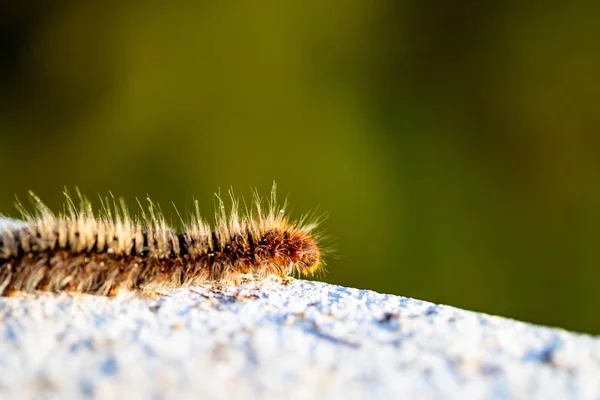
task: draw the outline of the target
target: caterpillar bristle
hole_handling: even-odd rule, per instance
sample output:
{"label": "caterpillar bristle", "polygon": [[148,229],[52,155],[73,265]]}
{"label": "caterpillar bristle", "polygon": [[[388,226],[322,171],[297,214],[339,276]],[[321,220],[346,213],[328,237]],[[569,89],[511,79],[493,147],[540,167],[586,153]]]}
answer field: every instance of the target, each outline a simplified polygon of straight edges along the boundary
{"label": "caterpillar bristle", "polygon": [[173,287],[198,285],[209,282],[220,283],[236,283],[247,277],[262,279],[272,275],[282,278],[293,276],[314,276],[324,271],[322,236],[316,230],[322,218],[307,214],[294,221],[288,219],[276,199],[276,187],[274,184],[266,204],[255,190],[250,206],[236,198],[230,189],[229,208],[219,194],[215,195],[215,223],[211,226],[200,213],[198,201],[194,200],[194,210],[185,218],[175,209],[182,226],[181,233],[169,225],[159,205],[148,198],[145,207],[138,201],[138,212],[131,213],[122,198],[118,199],[111,193],[100,200],[100,209],[95,213],[90,200],[76,188],[76,198],[70,196],[66,187],[63,193],[65,198],[62,214],[55,214],[31,191],[29,197],[34,209],[29,210],[17,200],[16,206],[22,217],[24,224],[12,226],[0,232],[0,295],[18,292],[57,291],[110,295],[122,290],[154,290]]}

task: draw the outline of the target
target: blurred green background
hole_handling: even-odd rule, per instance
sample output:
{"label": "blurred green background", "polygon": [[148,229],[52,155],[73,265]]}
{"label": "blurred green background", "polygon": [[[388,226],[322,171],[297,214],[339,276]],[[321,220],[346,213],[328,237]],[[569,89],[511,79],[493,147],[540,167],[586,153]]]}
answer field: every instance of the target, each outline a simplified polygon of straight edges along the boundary
{"label": "blurred green background", "polygon": [[599,307],[600,249],[600,3],[475,2],[330,0],[233,2],[67,1],[48,2],[7,0],[0,3],[0,126],[1,212],[13,212],[14,196],[25,197],[29,188],[58,210],[63,186],[78,186],[90,196],[110,190],[131,202],[147,193],[171,214],[170,202],[189,210],[194,195],[209,216],[213,206],[212,192],[230,187],[247,197],[252,186],[267,194],[273,180],[278,182],[280,195],[289,194],[294,216],[317,206],[331,215],[323,226],[334,239],[338,258],[329,259],[327,282],[391,293],[592,333],[600,333]]}

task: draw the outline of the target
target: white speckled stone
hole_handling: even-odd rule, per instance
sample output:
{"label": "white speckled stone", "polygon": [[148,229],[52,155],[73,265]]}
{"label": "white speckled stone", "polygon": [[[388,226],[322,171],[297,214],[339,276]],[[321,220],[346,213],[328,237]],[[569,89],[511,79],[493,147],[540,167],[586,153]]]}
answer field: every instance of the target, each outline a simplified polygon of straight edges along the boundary
{"label": "white speckled stone", "polygon": [[0,231],[3,231],[9,229],[14,229],[25,226],[25,223],[21,221],[17,220],[0,217]]}
{"label": "white speckled stone", "polygon": [[312,282],[296,281],[286,286],[274,282],[252,283],[218,292],[206,288],[182,289],[165,292],[161,298],[150,299],[128,294],[110,298],[96,296],[42,295],[0,299],[0,398],[111,397],[146,398],[327,398],[484,398],[578,398],[600,398],[600,339],[400,297]]}
{"label": "white speckled stone", "polygon": [[163,398],[252,399],[448,399],[600,399],[600,339],[557,329],[552,329],[401,297],[313,282],[295,281],[288,285],[272,282],[253,282],[216,292],[207,287],[166,291],[159,297],[150,299],[133,294],[125,294],[112,298],[85,295],[45,294],[0,299],[0,399],[98,398],[157,399]]}

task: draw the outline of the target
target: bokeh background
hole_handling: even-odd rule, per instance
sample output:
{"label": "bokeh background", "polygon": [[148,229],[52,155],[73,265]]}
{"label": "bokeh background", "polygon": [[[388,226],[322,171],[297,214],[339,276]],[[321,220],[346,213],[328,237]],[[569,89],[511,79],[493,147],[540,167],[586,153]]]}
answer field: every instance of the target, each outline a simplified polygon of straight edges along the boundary
{"label": "bokeh background", "polygon": [[171,215],[170,201],[185,211],[196,197],[207,215],[212,212],[214,191],[231,187],[246,198],[254,186],[266,195],[274,179],[282,196],[289,194],[294,216],[317,206],[330,214],[323,226],[333,238],[338,258],[330,258],[324,281],[402,295],[584,332],[600,333],[600,135],[600,3],[508,1],[493,3],[431,1],[265,0],[250,2],[58,1],[52,2],[7,0],[0,3],[0,211],[12,213],[15,194],[23,199],[31,188],[54,208],[60,209],[62,188],[77,185],[90,196],[111,190],[131,203],[149,193]]}

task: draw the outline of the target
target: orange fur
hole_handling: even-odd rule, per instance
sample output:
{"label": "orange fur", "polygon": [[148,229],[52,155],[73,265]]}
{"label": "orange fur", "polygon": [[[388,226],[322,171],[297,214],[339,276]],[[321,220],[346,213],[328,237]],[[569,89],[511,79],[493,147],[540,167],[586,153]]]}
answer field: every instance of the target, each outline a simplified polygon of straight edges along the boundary
{"label": "orange fur", "polygon": [[67,194],[66,213],[55,215],[35,195],[30,194],[37,207],[32,214],[19,205],[23,213],[25,225],[0,232],[0,295],[7,295],[15,291],[30,292],[39,290],[64,291],[110,295],[122,290],[152,290],[169,287],[198,285],[207,282],[239,282],[245,274],[259,278],[274,275],[284,278],[293,274],[303,276],[312,275],[323,267],[322,252],[315,230],[318,220],[311,222],[305,217],[296,222],[288,220],[276,202],[274,185],[267,206],[256,193],[251,209],[240,210],[239,201],[232,196],[232,206],[228,212],[218,195],[215,226],[211,227],[200,215],[196,204],[196,212],[185,221],[182,234],[170,227],[152,202],[135,217],[131,216],[123,201],[103,202],[101,212],[94,213],[90,202],[79,193],[80,205],[76,206]]}

